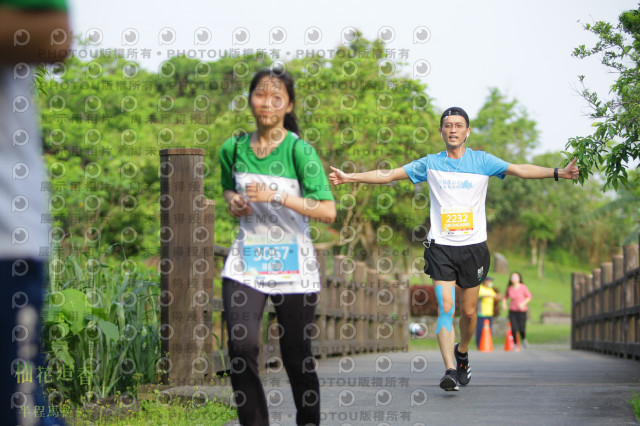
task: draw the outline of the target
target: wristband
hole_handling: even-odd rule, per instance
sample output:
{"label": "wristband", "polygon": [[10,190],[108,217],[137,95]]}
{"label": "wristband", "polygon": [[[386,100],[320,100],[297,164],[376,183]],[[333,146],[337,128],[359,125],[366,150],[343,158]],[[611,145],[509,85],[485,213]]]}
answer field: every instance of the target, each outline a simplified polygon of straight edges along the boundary
{"label": "wristband", "polygon": [[555,181],[558,181],[558,168],[555,168],[554,171],[554,177]]}

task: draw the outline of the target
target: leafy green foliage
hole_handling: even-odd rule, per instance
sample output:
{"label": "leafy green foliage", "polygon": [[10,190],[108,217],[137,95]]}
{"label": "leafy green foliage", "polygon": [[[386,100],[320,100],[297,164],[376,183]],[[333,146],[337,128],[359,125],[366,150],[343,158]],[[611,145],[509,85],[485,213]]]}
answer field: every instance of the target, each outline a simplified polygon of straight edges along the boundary
{"label": "leafy green foliage", "polygon": [[[624,12],[620,15],[618,25],[614,26],[608,22],[598,21],[594,24],[587,24],[583,27],[598,37],[597,43],[591,48],[582,45],[575,49],[573,55],[579,58],[601,55],[601,63],[618,77],[611,87],[609,98],[604,98],[594,91],[584,87],[580,93],[591,108],[590,116],[594,121],[595,130],[592,135],[585,137],[578,137],[570,139],[566,147],[576,156],[581,167],[580,182],[584,182],[593,168],[603,171],[606,178],[604,189],[611,188],[618,189],[620,185],[629,186],[629,178],[627,169],[640,159],[640,8]],[[584,83],[585,77],[580,76],[580,81]]]}
{"label": "leafy green foliage", "polygon": [[[471,120],[470,124],[472,131],[467,144],[473,149],[486,151],[510,163],[522,163],[528,161],[528,152],[538,145],[536,123],[528,117],[526,109],[515,100],[508,100],[497,88],[491,88],[484,104],[478,113],[478,117]],[[487,219],[489,228],[495,223],[503,224],[517,221],[521,210],[532,205],[531,199],[527,198],[531,193],[531,189],[525,180],[508,177],[503,180],[495,179],[490,179],[486,202],[487,208]]]}
{"label": "leafy green foliage", "polygon": [[50,380],[44,380],[73,403],[89,402],[122,392],[128,392],[134,398],[138,384],[152,382],[156,379],[156,364],[160,356],[159,331],[159,309],[157,301],[160,292],[156,277],[145,276],[130,269],[136,266],[125,259],[120,265],[110,266],[101,262],[95,255],[93,249],[86,253],[73,253],[62,259],[57,251],[51,262],[50,273],[51,288],[47,298],[43,321],[44,328],[43,339],[45,351],[48,355],[49,366],[44,374]]}
{"label": "leafy green foliage", "polygon": [[[162,64],[157,73],[149,73],[121,56],[99,56],[85,63],[74,57],[67,61],[66,70],[40,82],[48,95],[40,97],[47,163],[52,179],[52,219],[54,227],[73,236],[66,240],[86,248],[86,235],[104,245],[121,244],[128,256],[150,257],[158,254],[159,198],[159,149],[172,147],[198,147],[206,150],[205,196],[222,201],[218,160],[220,145],[232,134],[253,130],[256,124],[250,112],[247,89],[254,71],[271,66],[270,57],[258,55],[227,57],[208,63],[182,57],[172,58]],[[438,125],[424,84],[402,75],[386,57],[384,43],[359,38],[353,45],[339,47],[332,58],[305,58],[291,61],[285,66],[296,78],[296,110],[300,120],[301,136],[315,147],[326,165],[331,164],[350,170],[397,167],[440,148],[436,132]],[[413,229],[415,213],[403,206],[415,197],[414,187],[408,181],[381,187],[336,188],[339,216],[335,232],[327,232],[327,224],[313,223],[316,242],[332,242],[352,253],[356,246],[362,248],[360,258],[369,258],[377,245],[375,230],[383,228],[386,240],[384,245],[401,249]],[[216,243],[228,246],[235,236],[236,221],[228,214],[224,201],[216,205]],[[423,208],[420,215],[427,216],[429,211]]]}
{"label": "leafy green foliage", "polygon": [[[339,47],[333,59],[308,59],[292,61],[288,66],[296,78],[302,111],[300,116],[303,137],[314,145],[324,162],[349,172],[377,169],[387,170],[399,167],[430,152],[441,149],[437,137],[438,120],[422,83],[403,76],[384,62],[386,55],[383,43],[378,41],[370,42],[360,38],[348,47]],[[414,227],[428,217],[428,209],[422,201],[419,208],[415,202],[417,190],[408,180],[384,185],[346,185],[332,188],[336,197],[338,212],[336,223],[338,238],[333,242],[341,248],[341,253],[353,255],[374,267],[379,256],[377,247],[389,247],[400,250],[406,247],[406,240],[411,237]]]}
{"label": "leafy green foliage", "polygon": [[[629,221],[600,217],[596,221],[593,215],[587,220],[585,213],[592,212],[609,200],[598,189],[598,183],[594,181],[585,182],[580,188],[566,181],[555,182],[551,180],[528,180],[508,176],[504,179],[490,179],[486,205],[487,223],[491,240],[501,249],[520,250],[523,255],[529,249],[541,273],[546,252],[557,259],[568,254],[586,261],[598,262],[615,250],[632,226]],[[560,167],[565,157],[559,153],[545,154],[529,159],[529,152],[538,145],[536,123],[530,119],[525,108],[515,100],[507,99],[498,89],[492,88],[477,117],[471,121],[472,132],[467,145],[474,149],[484,150],[512,163],[531,163],[547,167]],[[588,222],[590,232],[584,232]]]}
{"label": "leafy green foliage", "polygon": [[[62,244],[67,251],[72,244],[86,252],[91,241],[107,246],[118,244],[128,258],[145,260],[159,256],[159,150],[171,147],[192,147],[205,149],[205,197],[216,200],[216,243],[228,246],[235,237],[237,221],[227,212],[220,185],[219,150],[223,142],[234,133],[253,130],[256,126],[249,107],[247,90],[254,71],[271,66],[272,58],[257,54],[223,58],[211,63],[176,56],[164,62],[156,72],[149,72],[119,56],[99,56],[84,62],[76,57],[38,77],[46,162],[51,176],[51,219],[56,235],[69,234]],[[348,171],[394,168],[444,148],[438,134],[439,120],[423,83],[402,75],[387,59],[385,45],[378,41],[371,42],[359,37],[352,45],[338,47],[332,58],[299,58],[284,64],[296,79],[296,112],[300,118],[301,136],[316,148],[325,166],[334,165]],[[335,225],[312,223],[315,242],[337,247],[336,252],[352,254],[374,266],[387,249],[404,254],[408,242],[425,238],[429,214],[426,185],[414,185],[406,180],[385,185],[346,185],[333,188],[339,213]],[[471,148],[485,150],[511,162],[525,162],[531,149],[537,145],[537,129],[524,107],[492,88],[478,116],[472,120],[472,134],[468,143]],[[487,201],[488,226],[511,224],[522,228],[521,213],[544,204],[539,198],[548,182],[538,184],[509,177],[503,181],[491,178]],[[585,204],[596,205],[591,197]],[[571,192],[570,185],[559,185]]]}
{"label": "leafy green foliage", "polygon": [[535,121],[530,119],[526,110],[516,99],[509,100],[496,88],[490,88],[488,96],[477,117],[471,121],[472,133],[469,139],[469,146],[486,151],[508,162],[517,163],[523,162],[528,158],[530,151],[538,145],[538,134]]}
{"label": "leafy green foliage", "polygon": [[636,243],[640,232],[640,219],[637,212],[640,208],[640,179],[637,177],[638,171],[629,171],[629,186],[619,188],[614,199],[606,200],[602,203],[598,204],[595,209],[588,209],[584,211],[578,216],[578,220],[591,226],[592,231],[595,235],[601,228],[603,223],[607,223],[616,224],[614,231],[613,241],[621,241],[621,245]]}

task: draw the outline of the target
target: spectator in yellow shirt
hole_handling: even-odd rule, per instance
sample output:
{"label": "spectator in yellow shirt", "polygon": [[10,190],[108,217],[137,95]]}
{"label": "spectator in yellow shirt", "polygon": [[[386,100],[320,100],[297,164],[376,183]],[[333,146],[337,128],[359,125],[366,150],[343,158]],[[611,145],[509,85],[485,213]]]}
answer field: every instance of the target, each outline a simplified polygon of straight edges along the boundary
{"label": "spectator in yellow shirt", "polygon": [[480,287],[478,296],[479,302],[479,307],[477,316],[476,335],[476,343],[478,348],[479,348],[482,331],[485,319],[489,319],[490,326],[492,326],[492,319],[494,315],[494,302],[501,299],[501,297],[493,288],[493,280],[491,277],[487,276]]}

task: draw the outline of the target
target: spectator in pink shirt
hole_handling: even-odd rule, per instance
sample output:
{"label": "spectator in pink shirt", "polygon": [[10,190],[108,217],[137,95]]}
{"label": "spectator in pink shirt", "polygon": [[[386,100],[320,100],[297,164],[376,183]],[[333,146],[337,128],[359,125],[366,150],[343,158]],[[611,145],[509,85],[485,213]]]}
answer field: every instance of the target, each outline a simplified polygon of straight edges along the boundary
{"label": "spectator in pink shirt", "polygon": [[515,340],[518,332],[519,333],[522,346],[526,348],[528,344],[525,337],[525,330],[528,308],[527,304],[531,301],[532,296],[528,288],[522,281],[521,275],[517,272],[512,272],[502,304],[505,311],[507,307],[506,302],[508,298],[510,300],[509,309],[509,319],[511,323],[512,331]]}

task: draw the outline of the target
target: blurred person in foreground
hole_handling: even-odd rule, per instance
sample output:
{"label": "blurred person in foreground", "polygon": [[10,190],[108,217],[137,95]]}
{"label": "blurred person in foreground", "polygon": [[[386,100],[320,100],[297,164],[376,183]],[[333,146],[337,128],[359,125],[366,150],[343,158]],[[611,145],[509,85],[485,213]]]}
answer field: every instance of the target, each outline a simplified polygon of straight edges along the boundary
{"label": "blurred person in foreground", "polygon": [[60,62],[67,56],[70,39],[66,0],[0,0],[0,163],[0,291],[3,307],[0,311],[0,327],[3,331],[3,343],[0,358],[0,399],[5,415],[1,424],[16,425],[63,425],[56,403],[46,400],[38,373],[44,368],[40,337],[40,315],[43,303],[44,283],[44,269],[47,265],[49,244],[47,177],[42,154],[42,141],[34,92],[34,72],[37,64]]}

